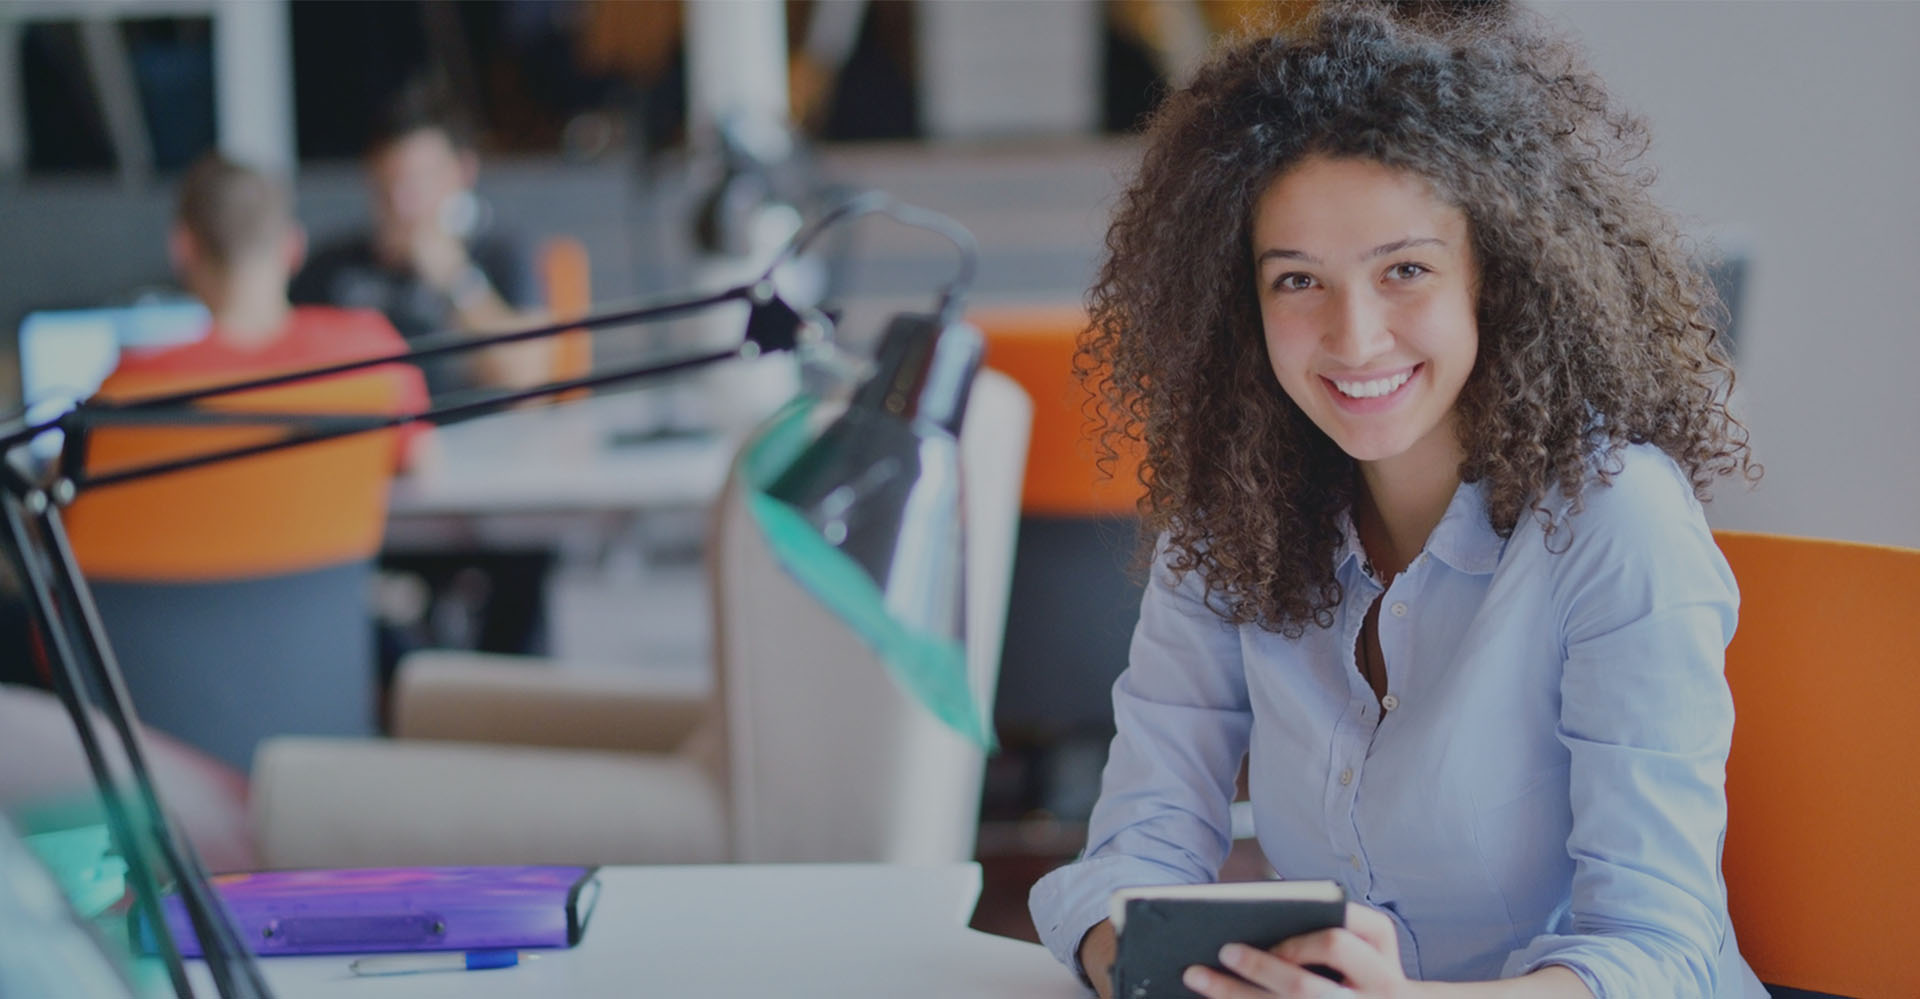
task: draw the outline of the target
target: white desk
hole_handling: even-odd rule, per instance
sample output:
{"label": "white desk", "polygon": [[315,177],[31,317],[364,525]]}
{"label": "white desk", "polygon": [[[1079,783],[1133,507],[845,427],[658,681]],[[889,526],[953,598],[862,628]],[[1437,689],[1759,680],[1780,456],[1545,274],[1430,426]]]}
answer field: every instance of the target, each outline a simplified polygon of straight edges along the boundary
{"label": "white desk", "polygon": [[[348,957],[269,958],[260,962],[273,989],[283,999],[490,999],[494,997],[717,999],[806,999],[1025,997],[1075,999],[1089,993],[1041,947],[966,929],[981,886],[978,865],[967,863],[929,869],[879,865],[748,865],[608,868],[602,871],[602,895],[581,944],[511,969],[362,978],[347,972]],[[203,968],[195,967],[195,987],[212,988]]]}
{"label": "white desk", "polygon": [[598,521],[603,532],[644,512],[662,510],[706,510],[720,493],[736,443],[718,436],[671,439],[620,445],[611,440],[617,430],[642,423],[645,404],[633,394],[621,393],[575,403],[511,411],[437,429],[439,456],[425,470],[396,479],[390,498],[388,547],[438,547],[453,543],[518,543],[561,540],[570,528]]}
{"label": "white desk", "polygon": [[618,507],[704,505],[717,496],[733,449],[730,442],[717,436],[688,437],[627,445],[611,443],[613,432],[644,422],[644,401],[634,394],[616,394],[587,400],[508,411],[437,429],[440,460],[421,474],[398,478],[390,501],[395,516],[465,513],[563,512]]}

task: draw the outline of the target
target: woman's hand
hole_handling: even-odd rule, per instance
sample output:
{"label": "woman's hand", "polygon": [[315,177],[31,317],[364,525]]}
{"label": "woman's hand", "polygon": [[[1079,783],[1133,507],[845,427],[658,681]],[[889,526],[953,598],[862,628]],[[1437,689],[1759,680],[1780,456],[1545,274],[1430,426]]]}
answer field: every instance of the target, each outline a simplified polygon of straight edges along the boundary
{"label": "woman's hand", "polygon": [[[1406,979],[1399,958],[1397,933],[1390,919],[1381,912],[1350,902],[1346,912],[1346,927],[1319,931],[1288,939],[1267,952],[1235,943],[1222,949],[1222,963],[1235,974],[1229,976],[1197,965],[1187,970],[1184,980],[1187,987],[1211,999],[1412,999],[1419,994],[1420,984]],[[1344,986],[1305,969],[1307,965],[1321,965],[1339,972],[1347,980]]]}
{"label": "woman's hand", "polygon": [[1102,920],[1084,935],[1078,950],[1078,955],[1083,969],[1100,999],[1111,999],[1111,970],[1116,956],[1117,938],[1110,920]]}

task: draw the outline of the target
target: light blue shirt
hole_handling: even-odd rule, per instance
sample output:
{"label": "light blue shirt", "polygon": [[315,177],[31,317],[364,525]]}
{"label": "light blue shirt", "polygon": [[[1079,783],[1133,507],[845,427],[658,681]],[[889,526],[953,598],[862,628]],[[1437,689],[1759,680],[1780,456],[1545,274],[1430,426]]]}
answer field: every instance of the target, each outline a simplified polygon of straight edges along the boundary
{"label": "light blue shirt", "polygon": [[[1575,971],[1599,999],[1765,997],[1734,944],[1719,865],[1726,820],[1724,779],[1734,714],[1722,667],[1737,616],[1737,587],[1680,469],[1657,448],[1628,447],[1611,486],[1589,485],[1583,507],[1548,540],[1530,515],[1504,541],[1489,526],[1482,485],[1462,484],[1424,549],[1385,591],[1369,574],[1350,523],[1336,572],[1346,594],[1331,629],[1312,627],[1297,641],[1254,625],[1232,626],[1203,605],[1204,582],[1193,572],[1178,583],[1158,564],[1147,589],[1127,668],[1112,691],[1117,728],[1082,858],[1036,883],[1030,905],[1043,942],[1071,968],[1082,935],[1106,915],[1108,894],[1122,886],[1213,881],[1230,845],[1229,806],[1241,757],[1247,756],[1255,831],[1267,859],[1282,878],[1329,878],[1394,920],[1408,977],[1460,981],[1515,977],[1555,963]],[[1366,610],[1378,597],[1388,696],[1377,702],[1353,656]]]}

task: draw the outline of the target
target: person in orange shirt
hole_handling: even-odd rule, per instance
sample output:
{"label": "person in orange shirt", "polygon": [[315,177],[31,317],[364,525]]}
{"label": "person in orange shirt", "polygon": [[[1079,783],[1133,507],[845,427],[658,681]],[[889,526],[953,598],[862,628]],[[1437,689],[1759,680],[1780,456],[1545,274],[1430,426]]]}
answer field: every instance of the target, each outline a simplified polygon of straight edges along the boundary
{"label": "person in orange shirt", "polygon": [[[183,388],[406,352],[406,343],[382,314],[374,310],[290,305],[288,282],[305,257],[306,235],[291,213],[287,191],[265,173],[211,154],[194,163],[182,181],[169,242],[169,256],[182,283],[211,313],[212,327],[198,343],[126,353],[99,391],[104,398],[149,393],[157,382]],[[401,412],[416,413],[428,408],[428,394],[422,373],[412,365],[396,364],[378,369],[395,381]],[[401,429],[401,468],[413,467],[431,447],[427,427],[409,424]]]}

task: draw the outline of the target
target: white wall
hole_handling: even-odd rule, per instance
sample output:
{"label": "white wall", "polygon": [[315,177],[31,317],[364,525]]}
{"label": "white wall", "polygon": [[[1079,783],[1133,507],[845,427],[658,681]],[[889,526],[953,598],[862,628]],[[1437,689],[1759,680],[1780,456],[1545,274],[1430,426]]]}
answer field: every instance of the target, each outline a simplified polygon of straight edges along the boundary
{"label": "white wall", "polygon": [[1694,221],[1696,230],[1751,254],[1740,330],[1739,399],[1767,476],[1754,492],[1723,485],[1709,511],[1716,526],[1920,546],[1920,214],[1920,3],[1742,2],[1605,2],[1601,0],[1544,0],[1538,6],[1574,29],[1586,42],[1595,67],[1624,102],[1646,114],[1653,128],[1659,197]]}
{"label": "white wall", "polygon": [[1100,8],[1087,0],[1056,0],[1046,3],[982,2],[977,0],[927,0],[916,7],[922,121],[929,135],[943,140],[1088,133],[1098,126],[1100,111]]}

